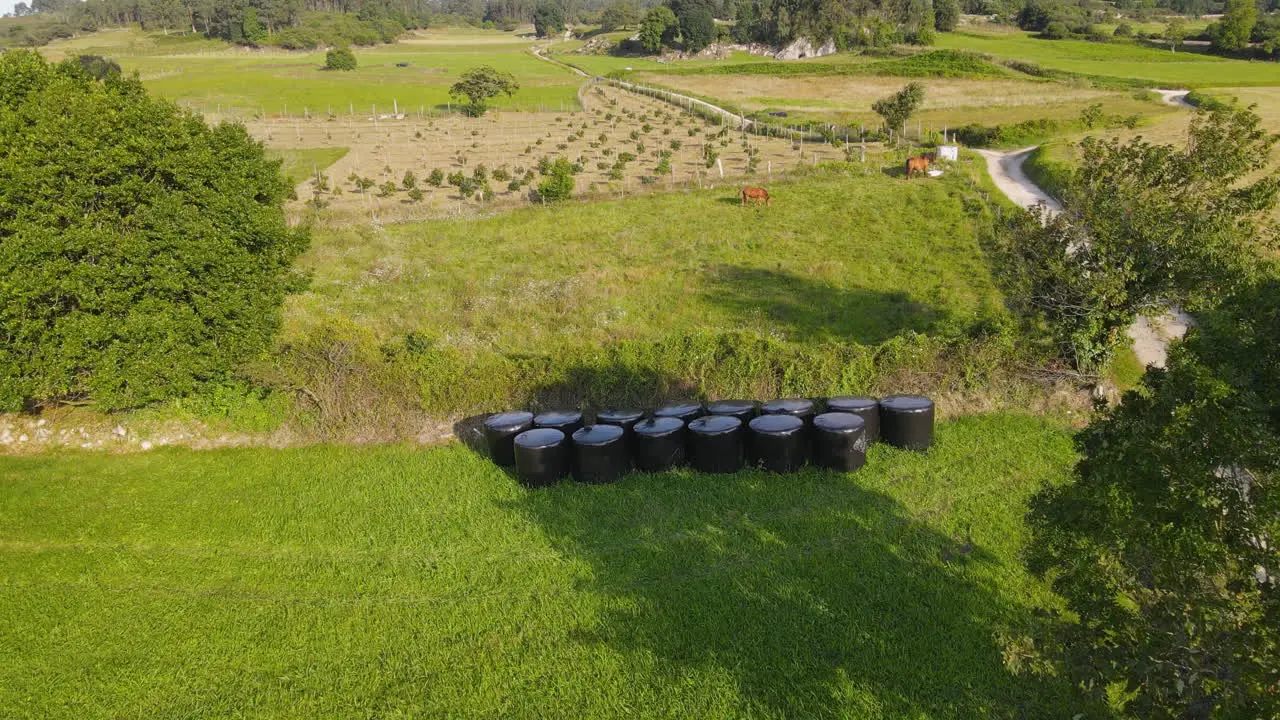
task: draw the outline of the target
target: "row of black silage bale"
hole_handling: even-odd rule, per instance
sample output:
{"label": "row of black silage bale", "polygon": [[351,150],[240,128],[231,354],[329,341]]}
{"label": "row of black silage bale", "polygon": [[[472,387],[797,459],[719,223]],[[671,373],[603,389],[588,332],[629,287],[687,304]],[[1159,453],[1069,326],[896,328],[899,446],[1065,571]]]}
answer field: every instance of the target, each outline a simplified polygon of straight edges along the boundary
{"label": "row of black silage bale", "polygon": [[863,465],[867,446],[878,439],[905,449],[924,450],[932,443],[934,409],[932,401],[919,396],[891,396],[878,401],[868,397],[836,397],[825,400],[827,412],[818,414],[816,402],[805,399],[778,399],[759,404],[749,400],[726,400],[703,404],[691,401],[656,408],[649,419],[640,409],[613,409],[597,412],[595,425],[586,425],[581,411],[551,411],[536,415],[520,411],[496,414],[484,421],[485,433],[495,463],[515,466],[522,482],[535,486],[550,484],[570,474],[582,482],[613,482],[633,467],[644,472],[659,472],[688,462],[696,470],[713,473],[736,472],[747,463],[777,472],[792,472],[811,460],[815,465],[842,471],[855,470]]}

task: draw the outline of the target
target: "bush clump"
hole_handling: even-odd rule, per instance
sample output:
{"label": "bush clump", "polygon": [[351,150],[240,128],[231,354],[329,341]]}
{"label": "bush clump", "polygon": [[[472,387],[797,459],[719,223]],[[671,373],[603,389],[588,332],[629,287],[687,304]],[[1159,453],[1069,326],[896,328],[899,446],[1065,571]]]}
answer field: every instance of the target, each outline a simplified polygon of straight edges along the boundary
{"label": "bush clump", "polygon": [[575,184],[573,165],[566,158],[558,158],[550,164],[545,174],[546,178],[537,188],[538,197],[545,202],[558,202],[566,199],[572,194]]}
{"label": "bush clump", "polygon": [[210,125],[169,102],[151,98],[138,80],[115,75],[96,80],[74,60],[53,66],[31,51],[0,53],[0,237],[0,409],[13,410],[62,401],[91,401],[103,409],[130,407],[186,394],[205,381],[220,380],[267,348],[280,324],[280,311],[286,293],[303,285],[289,267],[309,243],[306,232],[288,228],[282,206],[293,190],[274,159],[239,124]]}
{"label": "bush clump", "polygon": [[355,56],[350,49],[343,47],[338,47],[329,50],[326,54],[326,63],[325,67],[327,70],[344,71],[352,71],[356,69],[357,65],[357,61]]}

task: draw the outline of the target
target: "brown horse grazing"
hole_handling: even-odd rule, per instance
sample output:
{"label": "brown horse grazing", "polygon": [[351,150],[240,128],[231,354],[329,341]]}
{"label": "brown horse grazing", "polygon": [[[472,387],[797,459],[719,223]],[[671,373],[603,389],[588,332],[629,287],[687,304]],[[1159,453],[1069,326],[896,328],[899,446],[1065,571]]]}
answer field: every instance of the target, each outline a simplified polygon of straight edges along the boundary
{"label": "brown horse grazing", "polygon": [[927,173],[932,158],[928,155],[920,155],[922,156],[910,157],[906,160],[906,178],[910,179],[914,173],[918,172],[923,173]]}
{"label": "brown horse grazing", "polygon": [[756,187],[744,187],[741,192],[742,205],[745,206],[751,202],[762,203],[766,205],[771,204],[771,199],[769,193],[764,188]]}

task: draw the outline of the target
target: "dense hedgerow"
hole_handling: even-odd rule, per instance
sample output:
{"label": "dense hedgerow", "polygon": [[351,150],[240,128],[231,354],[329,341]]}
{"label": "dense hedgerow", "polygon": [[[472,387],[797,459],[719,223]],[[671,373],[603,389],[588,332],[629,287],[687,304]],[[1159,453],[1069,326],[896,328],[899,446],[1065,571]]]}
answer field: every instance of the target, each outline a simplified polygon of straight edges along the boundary
{"label": "dense hedgerow", "polygon": [[0,306],[0,409],[10,410],[47,402],[88,399],[104,409],[133,406],[189,392],[203,381],[221,377],[268,346],[279,325],[283,296],[296,283],[290,264],[308,245],[308,234],[288,228],[281,205],[292,190],[278,167],[240,125],[207,126],[201,119],[168,102],[150,98],[139,81],[110,74],[97,81],[75,60],[52,66],[33,52],[0,53]]}

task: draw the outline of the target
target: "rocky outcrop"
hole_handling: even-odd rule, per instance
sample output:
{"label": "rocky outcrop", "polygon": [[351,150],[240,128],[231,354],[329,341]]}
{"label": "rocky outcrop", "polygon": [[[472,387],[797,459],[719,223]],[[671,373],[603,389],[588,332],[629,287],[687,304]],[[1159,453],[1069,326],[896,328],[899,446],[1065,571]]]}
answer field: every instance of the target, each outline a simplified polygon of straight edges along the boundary
{"label": "rocky outcrop", "polygon": [[810,39],[801,37],[793,41],[785,47],[775,52],[773,58],[780,60],[793,60],[814,57],[820,57],[835,54],[837,50],[834,40],[829,39],[820,46],[815,45]]}

